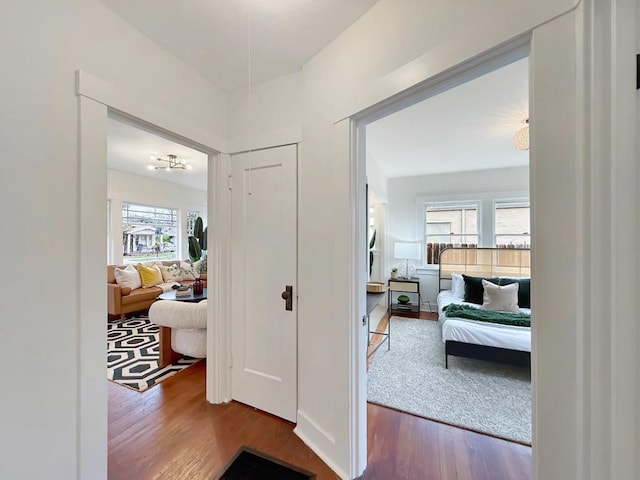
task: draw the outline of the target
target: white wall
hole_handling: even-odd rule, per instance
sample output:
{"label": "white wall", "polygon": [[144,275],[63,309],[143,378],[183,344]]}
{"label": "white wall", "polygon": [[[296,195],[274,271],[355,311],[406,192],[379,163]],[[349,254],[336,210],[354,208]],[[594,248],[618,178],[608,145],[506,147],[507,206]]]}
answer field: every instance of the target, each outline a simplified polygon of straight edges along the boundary
{"label": "white wall", "polygon": [[108,198],[111,202],[112,214],[112,228],[110,236],[111,244],[107,247],[112,249],[112,264],[122,264],[122,203],[124,202],[178,209],[178,228],[177,259],[189,259],[186,232],[186,214],[188,210],[199,211],[206,227],[207,219],[207,191],[200,190],[169,182],[115,170],[109,169],[107,173],[107,190]]}
{"label": "white wall", "polygon": [[231,93],[229,97],[229,152],[238,152],[256,148],[300,142],[301,137],[302,112],[303,108],[302,99],[303,77],[302,72],[296,72],[258,85]]}
{"label": "white wall", "polygon": [[[75,479],[80,468],[87,479],[106,478],[106,382],[102,382],[78,405],[79,272],[79,222],[78,99],[75,94],[75,71],[80,68],[104,80],[116,90],[146,104],[156,113],[171,117],[180,133],[195,131],[213,140],[226,137],[226,95],[180,61],[118,18],[96,0],[8,0],[2,4],[3,27],[0,31],[0,91],[3,106],[0,110],[0,144],[15,166],[0,176],[0,195],[7,208],[3,209],[3,221],[12,233],[1,238],[0,245],[7,255],[3,266],[12,273],[1,281],[2,300],[0,304],[0,349],[7,360],[12,358],[12,367],[3,370],[0,379],[7,388],[0,402],[0,479]],[[103,345],[107,319],[95,318],[88,323],[94,326],[87,333]],[[81,407],[85,413],[83,431],[91,433],[78,439],[78,420]],[[79,448],[86,452],[81,466],[77,453]],[[106,231],[106,210],[103,199],[100,211],[104,213]],[[103,376],[98,369],[92,376]]]}
{"label": "white wall", "polygon": [[[445,201],[461,199],[480,200],[481,220],[487,218],[489,223],[483,227],[484,239],[483,246],[491,246],[492,240],[493,199],[508,193],[523,192],[528,196],[529,186],[529,166],[521,167],[503,168],[410,177],[392,178],[388,180],[389,191],[388,200],[388,229],[386,254],[389,266],[394,266],[402,261],[393,257],[393,245],[395,241],[423,242],[424,228],[424,196],[430,201]],[[431,309],[435,309],[438,290],[438,269],[432,267],[427,269],[419,269],[418,273],[421,283],[421,292],[424,302],[429,301]],[[418,266],[422,266],[425,260],[423,257],[419,262],[413,262]],[[422,309],[427,310],[429,305],[425,303]]]}

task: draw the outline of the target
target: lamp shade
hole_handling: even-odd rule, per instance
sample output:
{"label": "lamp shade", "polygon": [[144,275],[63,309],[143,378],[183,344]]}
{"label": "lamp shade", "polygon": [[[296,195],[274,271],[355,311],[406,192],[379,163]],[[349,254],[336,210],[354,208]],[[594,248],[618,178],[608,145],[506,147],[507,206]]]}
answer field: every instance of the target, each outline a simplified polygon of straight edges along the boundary
{"label": "lamp shade", "polygon": [[394,257],[400,259],[412,259],[417,260],[421,258],[421,244],[413,242],[395,242],[394,247]]}

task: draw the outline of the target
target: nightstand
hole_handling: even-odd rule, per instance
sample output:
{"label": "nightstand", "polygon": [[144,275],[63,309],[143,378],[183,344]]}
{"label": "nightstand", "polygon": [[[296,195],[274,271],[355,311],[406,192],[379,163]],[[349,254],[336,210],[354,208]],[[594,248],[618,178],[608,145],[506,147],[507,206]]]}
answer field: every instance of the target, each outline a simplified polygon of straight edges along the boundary
{"label": "nightstand", "polygon": [[[388,280],[388,299],[389,317],[394,314],[401,315],[410,315],[419,317],[420,313],[420,308],[421,298],[419,277],[413,277],[411,278],[397,278]],[[409,297],[408,303],[399,302],[398,299],[402,295]]]}

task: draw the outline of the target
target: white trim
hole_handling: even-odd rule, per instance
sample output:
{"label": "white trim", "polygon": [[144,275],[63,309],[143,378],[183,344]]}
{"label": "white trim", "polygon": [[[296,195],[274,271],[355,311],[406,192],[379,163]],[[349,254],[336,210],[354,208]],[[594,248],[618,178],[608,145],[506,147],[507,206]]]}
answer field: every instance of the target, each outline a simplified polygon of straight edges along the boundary
{"label": "white trim", "polygon": [[476,202],[484,200],[497,200],[502,201],[510,199],[526,199],[528,202],[530,196],[528,191],[500,191],[496,192],[465,193],[446,195],[422,195],[416,197],[416,203],[421,204],[434,203],[438,203],[444,206],[448,204],[458,204],[461,202]]}
{"label": "white trim", "polygon": [[105,258],[95,252],[106,252],[107,232],[107,214],[104,203],[107,198],[107,176],[106,165],[107,143],[107,108],[93,100],[80,97],[78,110],[80,119],[79,140],[79,229],[78,233],[79,249],[78,294],[79,308],[78,315],[77,376],[78,380],[77,401],[77,479],[105,480],[107,476],[107,391],[104,373],[106,365],[106,338],[107,302],[105,292]]}
{"label": "white trim", "polygon": [[[103,373],[106,363],[106,323],[96,323],[95,318],[107,319],[107,308],[104,287],[104,256],[94,255],[96,251],[106,251],[106,210],[103,203],[108,199],[106,184],[107,180],[107,118],[113,115],[111,108],[117,108],[117,115],[151,127],[155,126],[163,132],[197,146],[199,150],[209,153],[209,160],[214,159],[208,170],[208,202],[214,196],[213,208],[207,205],[209,224],[230,222],[228,210],[224,210],[224,197],[228,194],[224,172],[228,167],[228,155],[218,155],[214,148],[202,143],[215,138],[202,132],[198,126],[189,127],[189,132],[172,131],[171,112],[151,111],[131,98],[96,78],[76,71],[76,84],[79,107],[79,181],[80,187],[79,212],[80,218],[79,237],[80,259],[78,293],[79,297],[78,374],[77,479],[105,480],[107,469],[107,393]],[[229,318],[230,305],[228,301],[230,285],[228,281],[229,270],[226,264],[230,249],[224,234],[229,228],[214,229],[210,249],[215,251],[214,258],[209,260],[208,272],[217,283],[213,301],[208,302],[208,330],[220,332],[219,342],[224,342],[224,324],[214,321]],[[225,401],[225,376],[216,377],[218,370],[223,371],[226,364],[221,365],[218,355],[211,355],[207,363],[207,398],[219,402]],[[208,349],[212,342],[208,333]]]}
{"label": "white trim", "polygon": [[[189,119],[178,117],[171,112],[161,110],[156,106],[149,106],[139,101],[136,94],[132,92],[126,92],[85,71],[76,70],[76,93],[81,96],[92,99],[109,107],[110,111],[109,115],[121,115],[143,120],[157,129],[165,130],[179,136],[206,147],[205,151],[219,151],[224,152],[228,151],[228,144],[226,140],[218,136],[209,128],[205,128],[197,122],[192,122],[186,132],[183,126]],[[176,118],[180,119],[178,124]]]}
{"label": "white trim", "polygon": [[350,326],[349,333],[349,418],[350,422],[349,455],[349,466],[351,478],[359,477],[365,470],[367,463],[367,416],[366,359],[368,339],[368,331],[366,319],[366,283],[369,279],[368,252],[363,246],[368,245],[368,228],[369,214],[367,210],[366,185],[366,136],[365,124],[352,121],[338,123],[344,127],[343,133],[348,134],[350,163],[349,168],[349,192],[351,200],[349,212],[350,249],[349,253],[350,265],[349,293],[348,298]]}
{"label": "white trim", "polygon": [[231,311],[231,191],[228,187],[228,179],[231,172],[231,157],[227,154],[218,154],[209,157],[208,182],[208,225],[212,226],[209,230],[208,266],[208,281],[217,288],[207,290],[212,294],[208,303],[207,351],[212,353],[207,360],[207,401],[216,404],[231,401],[231,327],[230,323]]}
{"label": "white trim", "polygon": [[[349,442],[351,479],[361,475],[366,465],[367,452],[366,417],[366,355],[361,354],[362,344],[366,353],[367,334],[359,320],[366,314],[366,293],[365,288],[366,278],[366,260],[362,246],[366,244],[367,236],[365,203],[364,198],[366,175],[365,127],[369,123],[418,102],[526,56],[529,50],[530,35],[526,34],[473,59],[451,68],[442,73],[416,84],[406,91],[371,106],[350,118],[352,125],[349,135],[351,139],[350,166],[350,271],[353,275],[349,291],[349,301],[351,308],[350,318],[356,320],[351,322],[349,343],[351,407],[350,416],[351,425]],[[415,202],[421,219],[423,204]],[[360,382],[355,387],[352,382]],[[356,340],[362,338],[361,344]]]}

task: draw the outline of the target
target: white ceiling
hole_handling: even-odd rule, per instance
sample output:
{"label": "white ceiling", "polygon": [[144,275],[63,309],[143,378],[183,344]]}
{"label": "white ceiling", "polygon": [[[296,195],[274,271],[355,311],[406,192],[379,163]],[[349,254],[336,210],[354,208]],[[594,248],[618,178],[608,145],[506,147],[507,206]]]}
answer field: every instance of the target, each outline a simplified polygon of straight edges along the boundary
{"label": "white ceiling", "polygon": [[148,37],[173,53],[221,88],[231,91],[297,71],[311,58],[374,5],[379,0],[190,0],[168,1],[146,0],[100,0],[109,8]]}
{"label": "white ceiling", "polygon": [[528,59],[525,58],[416,104],[368,125],[366,132],[367,153],[374,156],[383,172],[388,178],[529,165],[529,152],[516,150],[513,145],[513,135],[525,125],[524,121],[528,116]]}
{"label": "white ceiling", "polygon": [[[107,167],[113,169],[182,185],[188,187],[207,191],[207,165],[208,155],[165,138],[109,117],[108,122],[107,159]],[[184,159],[194,167],[190,170],[149,170],[147,165],[167,165],[160,162],[151,160],[150,155],[166,159],[168,154],[175,154],[179,159]]]}

